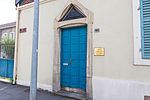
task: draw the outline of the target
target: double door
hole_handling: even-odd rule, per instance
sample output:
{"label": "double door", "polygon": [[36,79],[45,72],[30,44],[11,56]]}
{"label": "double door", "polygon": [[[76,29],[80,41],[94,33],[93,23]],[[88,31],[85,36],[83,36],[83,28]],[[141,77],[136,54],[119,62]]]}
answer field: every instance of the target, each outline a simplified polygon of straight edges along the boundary
{"label": "double door", "polygon": [[86,90],[86,70],[87,52],[87,26],[78,26],[80,27],[75,27],[65,28],[61,29],[61,58],[60,75],[60,85],[62,88],[65,87],[76,89]]}

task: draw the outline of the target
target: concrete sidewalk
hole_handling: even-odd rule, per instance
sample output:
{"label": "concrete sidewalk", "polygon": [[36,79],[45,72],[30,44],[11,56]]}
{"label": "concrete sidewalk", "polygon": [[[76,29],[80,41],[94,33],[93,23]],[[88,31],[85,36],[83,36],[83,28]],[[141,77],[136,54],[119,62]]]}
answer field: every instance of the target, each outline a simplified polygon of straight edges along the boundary
{"label": "concrete sidewalk", "polygon": [[[0,83],[0,100],[29,100],[29,87],[27,87],[16,85],[12,85],[7,83],[1,82]],[[38,90],[37,95],[37,100],[76,100],[74,99],[69,98],[56,95],[53,94],[46,91],[42,91]]]}

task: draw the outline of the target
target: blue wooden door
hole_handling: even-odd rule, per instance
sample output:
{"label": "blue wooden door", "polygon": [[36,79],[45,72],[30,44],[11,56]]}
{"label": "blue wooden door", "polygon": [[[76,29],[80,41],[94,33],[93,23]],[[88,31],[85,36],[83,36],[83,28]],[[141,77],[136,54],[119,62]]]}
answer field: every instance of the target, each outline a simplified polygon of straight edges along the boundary
{"label": "blue wooden door", "polygon": [[61,58],[60,79],[60,83],[61,87],[66,87],[75,88],[79,89],[86,90],[86,66],[87,48],[87,26],[79,26],[81,27],[77,27],[65,28],[61,30]]}

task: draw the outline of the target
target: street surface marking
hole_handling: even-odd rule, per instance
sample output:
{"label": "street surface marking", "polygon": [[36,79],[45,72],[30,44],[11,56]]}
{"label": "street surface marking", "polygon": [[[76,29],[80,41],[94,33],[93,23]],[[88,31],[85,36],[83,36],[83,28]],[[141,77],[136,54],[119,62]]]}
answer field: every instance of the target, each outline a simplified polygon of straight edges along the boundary
{"label": "street surface marking", "polygon": [[8,86],[1,88],[0,91],[1,91],[7,88]]}

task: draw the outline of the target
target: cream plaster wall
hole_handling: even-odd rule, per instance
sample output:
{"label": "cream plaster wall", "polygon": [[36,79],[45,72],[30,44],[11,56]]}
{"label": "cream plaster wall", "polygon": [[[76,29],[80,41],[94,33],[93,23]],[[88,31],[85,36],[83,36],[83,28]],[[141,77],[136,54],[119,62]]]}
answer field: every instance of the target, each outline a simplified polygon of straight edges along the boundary
{"label": "cream plaster wall", "polygon": [[14,32],[14,37],[16,32],[16,27],[15,26],[13,27],[0,30],[0,41],[1,41],[3,34],[8,33],[6,34],[11,34],[9,33]]}
{"label": "cream plaster wall", "polygon": [[[150,82],[150,78],[147,76],[150,76],[150,66],[133,66],[133,27],[132,15],[133,17],[132,10],[132,0],[112,0],[114,1],[106,0],[77,0],[82,4],[88,9],[94,13],[93,33],[95,28],[100,28],[100,33],[94,33],[94,47],[105,47],[105,56],[94,56],[94,66],[93,71],[94,76],[111,78],[125,80],[132,80],[146,82]],[[39,42],[39,63],[38,78],[38,82],[43,84],[52,85],[52,79],[53,61],[54,27],[54,18],[59,14],[60,10],[64,7],[68,0],[58,0],[56,1],[48,2],[40,5],[40,19]],[[18,55],[17,76],[17,80],[30,81],[31,57],[32,43],[33,13],[33,8],[26,8],[21,11],[20,24],[20,28],[27,27],[27,33],[19,33],[19,46]]]}
{"label": "cream plaster wall", "polygon": [[16,32],[16,27],[12,27],[10,28],[9,28],[1,30],[2,32],[0,33],[4,34],[5,33]]}
{"label": "cream plaster wall", "polygon": [[105,49],[105,56],[94,56],[94,76],[106,77],[111,78],[127,80],[133,80],[146,82],[150,82],[150,78],[146,76],[150,76],[150,66],[135,66],[133,65],[134,57],[133,59],[134,53],[133,55],[134,50],[133,45],[133,21],[132,17],[133,15],[132,10],[133,12],[132,5],[132,0],[114,0],[111,2],[108,0],[89,0],[87,3],[87,0],[80,0],[80,3],[85,4],[83,5],[94,13],[94,28],[100,28],[101,32],[97,33],[94,33],[94,47],[104,47]]}
{"label": "cream plaster wall", "polygon": [[[52,81],[53,61],[53,57],[54,31],[54,20],[57,15],[64,6],[64,5],[61,4],[64,3],[65,5],[64,1],[58,2],[53,1],[55,2],[51,3],[50,2],[40,5],[40,12],[39,31],[39,54],[38,73],[38,83],[42,84],[51,85],[52,85]],[[32,43],[33,25],[33,9],[32,7],[28,9],[21,10],[19,28],[27,28],[27,32],[23,33],[19,33],[18,59],[17,70],[17,77],[18,83],[22,84],[22,81],[26,81],[28,84],[30,80],[31,65],[32,47]],[[54,9],[56,6],[60,8],[61,9]]]}
{"label": "cream plaster wall", "polygon": [[28,10],[21,11],[20,15],[19,26],[20,24],[19,28],[27,28],[27,32],[23,33],[18,33],[19,35],[18,40],[19,38],[18,43],[18,54],[17,69],[17,80],[31,81],[30,80],[30,72],[31,60],[32,50],[31,52],[32,48],[32,32],[33,32],[32,28],[33,24],[32,25],[33,19],[32,21],[33,13],[32,9],[26,9]]}

